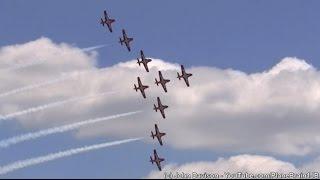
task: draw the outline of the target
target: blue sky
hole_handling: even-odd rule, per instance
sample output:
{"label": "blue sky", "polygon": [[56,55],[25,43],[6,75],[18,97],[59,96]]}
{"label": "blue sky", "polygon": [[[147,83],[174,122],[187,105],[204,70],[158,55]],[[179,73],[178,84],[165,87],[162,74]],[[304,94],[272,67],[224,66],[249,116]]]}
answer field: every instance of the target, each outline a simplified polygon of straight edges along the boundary
{"label": "blue sky", "polygon": [[[137,58],[140,49],[144,50],[146,55],[172,62],[184,64],[188,67],[195,66],[215,66],[223,69],[230,68],[247,72],[258,72],[268,69],[277,63],[283,58],[289,56],[305,59],[316,67],[320,65],[319,61],[320,55],[319,50],[320,44],[319,1],[286,0],[280,1],[245,0],[237,1],[211,1],[207,0],[195,1],[150,1],[146,0],[130,1],[119,0],[105,1],[90,0],[82,1],[50,1],[32,0],[28,1],[4,0],[0,2],[0,46],[24,43],[45,36],[56,42],[65,42],[82,48],[102,44],[110,45],[99,50],[99,67],[105,67],[123,61]],[[149,155],[154,147],[149,144],[138,142],[96,151],[51,162],[17,171],[4,176],[8,178],[30,178],[79,177],[90,178],[133,177],[137,178],[146,176],[154,167],[148,163]],[[75,139],[71,134],[67,133],[62,135],[55,135],[32,142],[26,142],[8,149],[0,150],[0,165],[6,164],[13,161],[89,144],[103,142],[106,138],[90,138],[80,141]],[[159,150],[170,162],[181,163],[203,160],[213,160],[221,156],[229,156],[234,154],[203,150],[180,150],[167,146]],[[14,123],[1,124],[0,137],[7,137],[29,131]],[[134,37],[133,52],[129,53],[117,43],[122,28],[126,29],[128,35]],[[110,33],[98,23],[104,9],[109,12],[110,16],[116,19],[114,26],[114,33]],[[311,157],[295,157],[279,156],[278,158],[298,164]]]}
{"label": "blue sky", "polygon": [[[33,0],[29,2],[15,1],[1,1],[1,45],[25,42],[44,36],[49,37],[57,42],[63,42],[74,43],[79,46],[85,47],[98,44],[116,44],[101,51],[101,65],[106,66],[124,59],[136,58],[139,49],[142,49],[151,56],[183,63],[190,65],[208,65],[226,68],[234,68],[249,72],[267,69],[286,56],[295,56],[307,59],[316,65],[319,55],[317,48],[320,42],[317,38],[320,26],[317,22],[320,13],[317,9],[317,1],[256,1],[245,0],[239,1],[202,1],[198,2],[172,1],[153,2],[140,0],[136,1],[84,1],[80,2],[72,1],[65,2]],[[119,32],[122,28],[127,29],[129,35],[135,37],[134,46],[135,53],[125,53],[117,44]],[[105,8],[117,20],[114,34],[107,33],[98,22],[102,12]]]}

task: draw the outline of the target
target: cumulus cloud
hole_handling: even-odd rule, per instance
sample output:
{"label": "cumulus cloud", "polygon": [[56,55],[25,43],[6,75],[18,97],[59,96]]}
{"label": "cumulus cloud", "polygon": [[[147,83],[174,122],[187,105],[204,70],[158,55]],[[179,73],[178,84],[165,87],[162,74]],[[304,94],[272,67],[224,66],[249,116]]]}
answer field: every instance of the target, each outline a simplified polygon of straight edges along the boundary
{"label": "cumulus cloud", "polygon": [[[165,139],[165,143],[180,149],[211,149],[219,151],[244,152],[263,152],[287,155],[303,155],[314,152],[319,146],[319,134],[317,129],[319,112],[319,72],[305,61],[294,58],[286,58],[269,70],[259,73],[249,74],[239,71],[228,69],[224,70],[211,67],[193,67],[186,70],[195,74],[190,78],[191,88],[186,88],[183,82],[176,80],[176,67],[168,70],[164,70],[163,74],[172,80],[168,86],[169,93],[165,94],[158,88],[154,86],[146,90],[148,97],[146,101],[142,100],[139,93],[128,91],[123,102],[109,102],[110,107],[115,103],[120,106],[133,106],[140,105],[151,110],[139,119],[139,124],[131,123],[115,124],[111,127],[96,127],[80,131],[78,136],[111,135],[123,135],[127,133],[138,135],[149,132],[153,122],[160,122],[160,128],[169,134]],[[110,67],[111,74],[118,74],[119,81],[126,82],[127,86],[122,88],[128,88],[136,81],[135,76],[141,76],[143,82],[152,86],[157,68],[152,69],[150,74],[146,75],[139,67],[132,68],[135,62],[130,60],[131,65]],[[156,96],[160,96],[164,104],[169,105],[166,120],[162,120],[158,113],[152,112],[152,105],[155,101]],[[153,60],[160,64],[158,68],[168,67],[167,62]],[[116,73],[127,67],[130,73]]]}
{"label": "cumulus cloud", "polygon": [[[320,144],[320,135],[318,129],[320,125],[320,110],[319,106],[320,98],[320,73],[310,64],[303,60],[295,58],[285,58],[273,67],[262,72],[250,74],[232,69],[221,69],[213,67],[190,67],[185,70],[194,74],[190,79],[191,87],[187,88],[184,83],[176,78],[176,73],[179,69],[179,65],[158,59],[154,59],[150,64],[150,73],[146,73],[143,67],[137,65],[136,60],[124,61],[101,70],[96,67],[98,57],[96,52],[84,52],[78,48],[64,43],[58,44],[46,38],[42,38],[35,41],[24,44],[4,47],[0,49],[0,69],[22,61],[30,61],[46,59],[44,63],[13,72],[0,70],[0,92],[5,92],[12,89],[55,78],[66,72],[78,72],[84,70],[91,70],[87,73],[70,80],[37,89],[29,92],[17,94],[3,98],[0,107],[0,114],[7,114],[17,111],[63,99],[106,91],[117,91],[117,96],[107,96],[97,99],[86,100],[70,105],[66,108],[62,106],[39,113],[16,118],[24,127],[33,128],[39,128],[121,112],[143,109],[145,113],[126,121],[113,122],[81,129],[76,134],[76,138],[85,138],[99,136],[126,137],[131,136],[148,136],[154,123],[158,123],[160,129],[168,134],[164,139],[165,144],[180,149],[207,149],[241,153],[262,152],[285,155],[304,155],[316,152]],[[154,84],[154,79],[157,75],[157,70],[162,70],[164,77],[172,80],[168,84],[168,93],[164,93],[162,89]],[[153,111],[152,107],[159,95],[164,105],[169,105],[166,114],[167,118],[163,120],[160,114]],[[133,85],[136,81],[137,76],[141,77],[143,83],[151,86],[146,91],[147,99],[143,99],[140,93],[133,90]]]}
{"label": "cumulus cloud", "polygon": [[[233,156],[229,158],[220,158],[215,161],[197,162],[180,165],[169,164],[164,167],[163,171],[153,171],[146,177],[152,179],[158,179],[169,178],[171,172],[172,178],[178,174],[182,175],[182,173],[191,175],[211,174],[217,177],[224,178],[238,178],[242,177],[243,178],[245,174],[252,174],[256,176],[260,174],[266,174],[271,176],[276,174],[271,173],[283,174],[287,174],[292,173],[300,174],[301,170],[290,163],[278,160],[272,157],[268,156],[264,156],[252,155],[245,154],[243,155]],[[237,176],[239,172],[243,174],[241,176]]]}

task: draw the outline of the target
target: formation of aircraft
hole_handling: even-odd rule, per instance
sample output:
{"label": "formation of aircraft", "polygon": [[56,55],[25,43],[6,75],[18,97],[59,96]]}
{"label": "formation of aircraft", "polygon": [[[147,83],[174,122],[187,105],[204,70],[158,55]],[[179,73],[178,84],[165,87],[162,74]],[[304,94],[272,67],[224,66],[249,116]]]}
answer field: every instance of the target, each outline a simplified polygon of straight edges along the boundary
{"label": "formation of aircraft", "polygon": [[160,172],[162,170],[161,163],[161,162],[165,160],[164,158],[160,158],[158,155],[156,150],[154,148],[153,154],[154,158],[153,159],[150,155],[150,161],[153,165],[155,162]]}
{"label": "formation of aircraft", "polygon": [[143,64],[146,71],[149,72],[148,65],[147,64],[153,60],[145,58],[144,54],[142,50],[140,50],[141,62],[138,57],[137,59],[137,63],[139,64],[140,67],[141,63]]}
{"label": "formation of aircraft", "polygon": [[128,37],[124,29],[122,29],[122,34],[123,38],[120,37],[119,40],[119,42],[122,46],[124,42],[124,44],[125,44],[129,52],[131,51],[130,44],[131,41],[133,41],[133,38]]}
{"label": "formation of aircraft", "polygon": [[[104,10],[104,17],[102,18],[100,18],[100,24],[103,26],[107,25],[108,28],[110,32],[113,32],[112,26],[112,23],[116,22],[115,21],[115,19],[113,19],[109,18],[108,14],[106,10]],[[122,39],[120,36],[119,41],[119,42],[121,45],[125,44],[129,52],[130,50],[131,52],[130,42],[133,41],[133,38],[128,37],[124,29],[122,29]]]}
{"label": "formation of aircraft", "polygon": [[166,135],[166,133],[164,133],[160,132],[158,127],[156,123],[155,126],[155,135],[152,130],[151,132],[151,137],[154,139],[156,137],[158,141],[161,146],[163,145],[162,138],[162,137]]}
{"label": "formation of aircraft", "polygon": [[112,27],[112,23],[115,22],[115,19],[113,19],[109,18],[107,13],[108,12],[104,11],[104,20],[102,17],[100,23],[102,26],[108,25],[107,26],[110,32],[113,32]]}
{"label": "formation of aircraft", "polygon": [[158,71],[159,75],[159,82],[156,78],[155,80],[155,84],[158,86],[160,84],[161,84],[165,92],[167,92],[166,83],[170,82],[170,80],[168,79],[163,78],[161,71]]}
{"label": "formation of aircraft", "polygon": [[157,108],[155,104],[154,103],[154,108],[153,108],[157,113],[157,110],[159,110],[161,114],[164,119],[166,118],[164,111],[167,107],[168,109],[168,106],[167,105],[163,105],[161,102],[160,98],[158,96],[157,99],[158,106]]}
{"label": "formation of aircraft", "polygon": [[139,89],[142,95],[144,99],[145,97],[146,99],[145,90],[146,89],[150,86],[144,85],[143,85],[140,79],[140,77],[137,77],[138,83],[138,88],[135,83],[134,85],[134,90],[137,92]]}
{"label": "formation of aircraft", "polygon": [[[100,18],[100,24],[103,26],[107,26],[110,32],[113,32],[112,25],[115,21],[115,19],[113,19],[109,18],[107,11],[103,11],[104,17]],[[131,51],[130,42],[132,42],[133,38],[127,36],[126,32],[123,28],[122,31],[122,39],[120,36],[119,41],[120,45],[125,45],[129,52]],[[140,50],[140,55],[141,61],[138,57],[137,59],[137,63],[140,67],[142,63],[146,72],[149,72],[149,68],[148,65],[152,60],[153,59],[146,58],[144,54],[143,50]],[[166,135],[166,133],[160,131],[157,124],[155,124],[155,132],[151,131],[151,136],[154,140],[156,137],[158,141],[161,146],[163,146],[163,144],[162,137]],[[159,157],[156,150],[154,148],[153,155],[153,159],[150,155],[150,161],[153,165],[155,162],[160,172],[162,170],[161,163],[161,162],[165,161],[165,159]],[[156,77],[155,79],[155,83],[158,87],[160,83],[165,93],[168,93],[166,85],[170,80],[164,78],[161,71],[158,71],[159,76],[159,80],[158,81]],[[190,86],[188,78],[193,75],[190,73],[186,73],[185,69],[183,65],[181,65],[181,76],[178,71],[177,73],[177,77],[180,81],[182,77],[188,87]],[[140,77],[137,77],[138,85],[134,84],[134,90],[137,92],[139,89],[144,99],[145,97],[146,99],[145,89],[149,88],[149,86],[145,85],[142,84]],[[166,116],[164,110],[169,107],[167,105],[163,105],[159,97],[157,97],[157,102],[158,106],[157,107],[154,103],[154,108],[153,108],[157,113],[158,109],[165,120]]]}
{"label": "formation of aircraft", "polygon": [[189,83],[188,78],[193,75],[190,73],[186,73],[185,69],[183,65],[181,65],[181,69],[182,73],[181,76],[178,71],[177,74],[178,76],[177,77],[180,81],[182,77],[183,78],[185,82],[188,87],[190,86]]}

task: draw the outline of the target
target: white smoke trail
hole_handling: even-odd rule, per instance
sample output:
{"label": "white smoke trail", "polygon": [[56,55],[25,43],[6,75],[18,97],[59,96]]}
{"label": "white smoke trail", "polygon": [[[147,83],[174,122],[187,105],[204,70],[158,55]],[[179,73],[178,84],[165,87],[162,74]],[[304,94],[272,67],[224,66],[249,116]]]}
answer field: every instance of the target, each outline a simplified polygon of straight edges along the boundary
{"label": "white smoke trail", "polygon": [[0,141],[0,147],[3,148],[9,147],[9,146],[20,143],[25,141],[37,139],[38,138],[47,136],[52,134],[61,133],[73,130],[87,125],[96,123],[122,117],[128,116],[142,112],[143,111],[133,111],[135,112],[131,112],[114,115],[99,118],[91,119],[83,121],[65,125],[64,126],[56,127],[29,133],[17,136]]}
{"label": "white smoke trail", "polygon": [[20,111],[16,112],[1,116],[0,118],[0,122],[3,121],[9,120],[9,119],[23,115],[32,113],[44,110],[50,108],[51,108],[62,105],[68,103],[85,99],[90,98],[102,96],[108,94],[112,94],[117,92],[105,92],[103,93],[102,93],[91,95],[84,96],[72,98],[65,100],[55,102],[39,106],[34,107]]}
{"label": "white smoke trail", "polygon": [[143,139],[141,138],[131,138],[133,139],[129,139],[123,140],[110,142],[99,144],[89,146],[85,146],[80,148],[77,148],[50,154],[43,156],[38,157],[19,161],[14,162],[10,164],[0,167],[0,175],[3,175],[16,170],[43,163],[70,156],[90,151],[117,145],[119,145],[131,142],[137,141]]}
{"label": "white smoke trail", "polygon": [[87,52],[102,48],[110,45],[104,44],[103,45],[99,45],[85,48],[81,49],[82,51]]}
{"label": "white smoke trail", "polygon": [[9,95],[18,94],[18,93],[30,90],[37,88],[43,87],[46,86],[60,82],[64,81],[69,78],[71,77],[65,76],[62,77],[54,79],[44,82],[42,82],[35,84],[30,85],[15,89],[5,92],[1,94],[0,93],[0,97],[4,97]]}
{"label": "white smoke trail", "polygon": [[50,85],[65,81],[69,79],[76,78],[76,77],[86,73],[95,72],[102,72],[106,70],[106,68],[95,69],[95,68],[93,69],[78,71],[63,73],[63,75],[61,77],[53,79],[43,82],[33,84],[19,88],[15,89],[2,93],[0,93],[0,98],[7,96],[16,94],[20,93],[34,89],[47,86]]}

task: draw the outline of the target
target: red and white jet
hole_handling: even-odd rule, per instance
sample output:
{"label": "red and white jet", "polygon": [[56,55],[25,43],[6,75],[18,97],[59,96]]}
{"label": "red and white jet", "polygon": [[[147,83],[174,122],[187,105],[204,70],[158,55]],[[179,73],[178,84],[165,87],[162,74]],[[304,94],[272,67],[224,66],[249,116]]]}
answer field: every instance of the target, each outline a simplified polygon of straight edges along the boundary
{"label": "red and white jet", "polygon": [[164,133],[160,132],[158,127],[156,123],[155,125],[155,135],[152,130],[151,132],[151,136],[154,140],[155,136],[162,147],[163,144],[162,139],[162,137],[166,135],[166,133]]}
{"label": "red and white jet", "polygon": [[143,97],[146,98],[145,92],[145,88],[146,89],[150,86],[144,85],[142,84],[140,78],[141,77],[137,77],[138,83],[138,88],[135,83],[134,85],[134,89],[137,93],[138,89],[139,89]]}
{"label": "red and white jet", "polygon": [[154,108],[153,108],[157,113],[157,110],[159,110],[163,118],[165,118],[165,115],[164,110],[169,107],[167,105],[163,105],[161,102],[159,97],[157,97],[157,100],[158,106],[157,108],[155,104],[154,103]]}
{"label": "red and white jet", "polygon": [[101,22],[99,23],[104,26],[106,25],[104,24],[106,24],[110,32],[112,32],[112,26],[111,26],[114,21],[115,23],[115,19],[110,19],[108,16],[107,12],[105,10],[104,13],[104,18],[105,19],[101,18]]}
{"label": "red and white jet", "polygon": [[161,162],[166,160],[164,158],[160,158],[157,153],[155,149],[154,152],[154,156],[153,154],[154,158],[153,159],[150,155],[150,161],[153,165],[155,162],[160,172],[162,170],[161,166]]}
{"label": "red and white jet", "polygon": [[142,50],[140,50],[141,62],[138,57],[137,59],[137,63],[139,64],[140,67],[141,63],[143,64],[146,71],[149,72],[148,65],[147,64],[153,60],[145,58],[144,54]]}
{"label": "red and white jet", "polygon": [[123,28],[122,30],[122,34],[123,38],[120,37],[119,40],[120,38],[119,42],[122,46],[124,42],[124,44],[125,44],[129,52],[130,50],[131,52],[130,43],[132,40],[133,42],[133,38],[128,37],[126,34],[125,30]]}
{"label": "red and white jet", "polygon": [[190,86],[189,83],[188,78],[193,75],[190,73],[186,73],[183,65],[181,65],[181,67],[182,75],[181,75],[177,72],[178,77],[177,75],[177,77],[180,81],[182,77],[183,78],[185,82],[188,87]]}
{"label": "red and white jet", "polygon": [[161,71],[158,71],[159,75],[159,82],[156,78],[155,81],[155,83],[158,87],[160,83],[161,84],[165,92],[167,92],[166,83],[170,82],[170,80],[168,79],[163,78]]}

